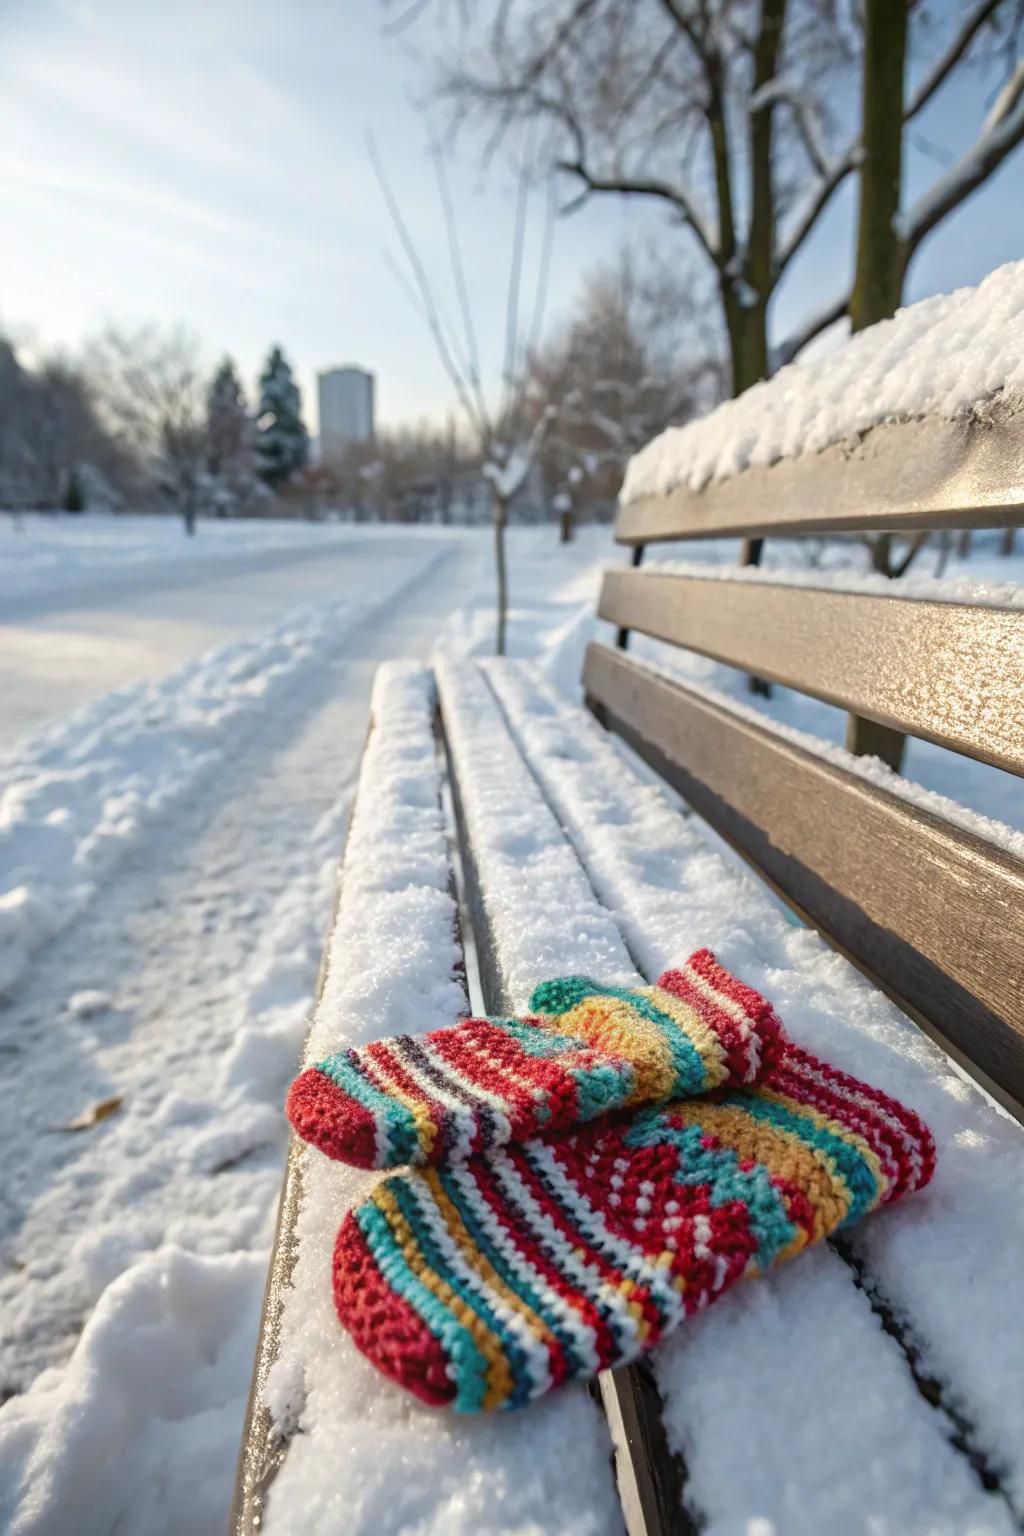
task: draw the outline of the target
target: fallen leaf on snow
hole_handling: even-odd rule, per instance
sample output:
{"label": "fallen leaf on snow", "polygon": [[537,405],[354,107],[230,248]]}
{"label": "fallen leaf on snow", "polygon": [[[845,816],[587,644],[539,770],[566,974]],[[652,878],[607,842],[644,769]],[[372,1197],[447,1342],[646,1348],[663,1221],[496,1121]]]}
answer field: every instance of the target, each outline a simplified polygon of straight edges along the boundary
{"label": "fallen leaf on snow", "polygon": [[119,1110],[123,1101],[122,1096],[117,1095],[106,1099],[92,1106],[74,1119],[57,1128],[65,1132],[76,1132],[91,1128]]}

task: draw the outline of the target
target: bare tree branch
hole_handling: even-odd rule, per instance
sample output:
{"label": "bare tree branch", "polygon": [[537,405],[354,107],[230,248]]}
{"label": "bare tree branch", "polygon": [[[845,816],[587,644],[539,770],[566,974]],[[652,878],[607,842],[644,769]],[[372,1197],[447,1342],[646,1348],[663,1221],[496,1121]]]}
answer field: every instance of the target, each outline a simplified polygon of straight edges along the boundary
{"label": "bare tree branch", "polygon": [[519,303],[522,285],[523,259],[529,179],[528,163],[524,157],[518,180],[515,217],[506,300],[506,330],[502,380],[503,384],[502,405],[498,419],[504,419],[513,400],[519,342]]}
{"label": "bare tree branch", "polygon": [[539,51],[527,69],[519,85],[528,89],[540,79],[550,64],[557,58],[580,24],[596,6],[598,0],[576,0],[575,4],[563,21],[556,29],[547,46]]}
{"label": "bare tree branch", "polygon": [[928,234],[949,214],[987,180],[1014,148],[1024,140],[1024,63],[1022,63],[991,114],[988,126],[972,149],[918,201],[904,220],[906,257],[908,261]]}
{"label": "bare tree branch", "polygon": [[439,147],[435,145],[431,151],[440,198],[456,294],[462,321],[468,358],[467,379],[476,399],[481,418],[486,417],[486,412],[476,331],[470,303],[456,220],[443,156]]}
{"label": "bare tree branch", "polygon": [[687,39],[701,63],[707,68],[712,59],[712,51],[709,47],[706,22],[703,33],[699,31],[692,17],[687,14],[677,0],[661,0],[662,7]]}
{"label": "bare tree branch", "polygon": [[783,103],[790,111],[805,152],[818,177],[825,178],[830,174],[831,166],[822,138],[819,124],[815,119],[812,105],[796,90],[782,80],[772,80],[768,86],[755,92],[750,101],[751,116],[764,112],[776,103]]}
{"label": "bare tree branch", "polygon": [[705,253],[718,263],[719,251],[705,224],[686,194],[680,189],[660,180],[651,178],[635,178],[595,175],[580,161],[558,160],[558,169],[575,176],[582,182],[589,193],[612,193],[647,196],[669,202],[676,208],[680,216],[693,231]]}
{"label": "bare tree branch", "polygon": [[537,351],[543,326],[546,307],[553,247],[555,210],[555,185],[553,176],[549,176],[546,197],[544,222],[533,306],[525,356],[527,367]]}
{"label": "bare tree branch", "polygon": [[522,490],[535,463],[541,447],[555,413],[554,408],[549,406],[541,414],[535,423],[526,442],[512,448],[501,463],[490,460],[484,464],[482,473],[500,500],[507,504]]}
{"label": "bare tree branch", "polygon": [[1020,60],[1011,71],[1004,85],[998,94],[983,124],[982,135],[988,135],[1000,125],[1013,111],[1024,92],[1024,60]]}
{"label": "bare tree branch", "polygon": [[408,263],[426,321],[433,336],[440,360],[469,419],[483,436],[489,434],[486,419],[479,417],[476,403],[450,344],[431,284],[386,175],[372,133],[368,133],[366,139],[369,156],[390,217]]}
{"label": "bare tree branch", "polygon": [[394,19],[383,24],[381,29],[384,36],[395,37],[410,27],[431,4],[433,0],[412,0],[407,9]]}
{"label": "bare tree branch", "polygon": [[826,175],[816,185],[790,233],[783,242],[778,252],[775,269],[777,278],[783,273],[811,233],[832,197],[850,174],[859,166],[861,155],[861,148],[859,143],[852,146],[834,161]]}
{"label": "bare tree branch", "polygon": [[1001,6],[1003,0],[982,0],[966,18],[944,54],[934,63],[908,102],[904,115],[904,121],[909,121],[919,113],[945,82],[960,61],[983,26]]}
{"label": "bare tree branch", "polygon": [[794,360],[804,347],[847,313],[849,302],[849,295],[845,294],[821,308],[815,313],[774,352],[773,359],[776,369]]}

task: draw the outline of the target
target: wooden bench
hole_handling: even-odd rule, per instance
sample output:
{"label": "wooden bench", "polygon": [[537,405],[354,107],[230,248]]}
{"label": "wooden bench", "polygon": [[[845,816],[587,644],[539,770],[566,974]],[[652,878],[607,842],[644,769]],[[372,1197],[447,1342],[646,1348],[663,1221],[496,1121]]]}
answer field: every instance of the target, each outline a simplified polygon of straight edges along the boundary
{"label": "wooden bench", "polygon": [[[830,1059],[906,1097],[936,1130],[940,1167],[932,1189],[728,1298],[682,1328],[650,1361],[602,1376],[592,1394],[569,1387],[521,1415],[469,1422],[423,1409],[377,1378],[332,1319],[324,1230],[365,1187],[365,1177],[291,1146],[231,1519],[233,1532],[533,1529],[653,1532],[1017,1529],[1024,1516],[1024,1346],[1018,1321],[1023,1238],[1024,1054],[1024,837],[1001,839],[967,816],[953,817],[886,771],[802,738],[624,648],[634,631],[793,687],[891,731],[911,734],[1016,775],[1024,774],[1024,609],[668,572],[638,568],[609,571],[598,609],[620,643],[589,646],[582,681],[592,720],[521,663],[488,661],[387,668],[380,678],[308,1054],[440,1020],[453,1003],[497,1013],[519,1007],[538,978],[572,969],[635,980],[705,942],[775,1000],[795,1036]],[[1004,428],[923,427],[879,427],[854,449],[745,473],[721,486],[623,508],[615,537],[634,548],[673,538],[1016,523],[1024,500],[1020,439]],[[413,989],[423,999],[420,1018],[387,1017],[386,1009]]]}

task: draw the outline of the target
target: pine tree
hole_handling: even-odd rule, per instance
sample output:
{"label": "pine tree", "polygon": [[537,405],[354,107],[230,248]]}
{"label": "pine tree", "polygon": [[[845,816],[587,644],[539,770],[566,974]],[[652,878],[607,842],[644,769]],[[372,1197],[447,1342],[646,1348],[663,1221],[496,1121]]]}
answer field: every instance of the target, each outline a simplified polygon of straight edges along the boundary
{"label": "pine tree", "polygon": [[287,483],[295,474],[306,466],[309,452],[308,434],[301,416],[301,395],[293,377],[291,367],[280,348],[275,346],[271,352],[260,380],[257,447],[258,472],[266,483],[276,490]]}
{"label": "pine tree", "polygon": [[63,500],[63,510],[70,513],[80,513],[86,510],[87,504],[81,476],[77,466],[73,466],[68,474]]}
{"label": "pine tree", "polygon": [[255,498],[257,469],[254,425],[247,409],[240,382],[232,360],[225,357],[214,377],[207,396],[207,470],[211,483],[211,495],[217,511],[222,515],[241,510]]}

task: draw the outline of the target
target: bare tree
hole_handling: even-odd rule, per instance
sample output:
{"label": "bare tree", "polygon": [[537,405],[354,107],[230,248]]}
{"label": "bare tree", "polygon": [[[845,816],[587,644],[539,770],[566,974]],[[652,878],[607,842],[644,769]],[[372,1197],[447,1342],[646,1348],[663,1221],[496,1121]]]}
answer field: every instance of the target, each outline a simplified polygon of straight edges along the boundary
{"label": "bare tree", "polygon": [[206,399],[196,340],[180,327],[162,333],[149,325],[131,333],[110,326],[88,349],[87,365],[103,414],[123,444],[135,455],[162,499],[181,514],[187,534],[193,535],[200,502],[206,447]]}
{"label": "bare tree", "polygon": [[73,500],[85,503],[85,483],[94,491],[103,483],[110,499],[117,499],[116,487],[126,478],[125,460],[99,422],[90,389],[80,370],[63,359],[50,359],[34,369],[22,368],[10,343],[0,337],[0,504],[54,509]]}
{"label": "bare tree", "polygon": [[848,66],[854,41],[837,23],[836,6],[824,0],[762,0],[711,5],[704,0],[516,0],[488,7],[483,33],[470,27],[454,65],[442,65],[441,91],[453,105],[457,121],[477,121],[499,142],[518,123],[540,119],[547,125],[553,160],[574,189],[570,208],[598,196],[637,198],[662,205],[711,268],[728,340],[732,388],[736,394],[769,372],[767,315],[770,298],[816,221],[856,162],[855,147],[837,151],[829,98],[837,73]]}
{"label": "bare tree", "polygon": [[564,540],[572,537],[576,513],[586,504],[607,505],[615,499],[628,459],[667,425],[679,424],[711,408],[724,394],[726,369],[717,328],[705,326],[706,301],[690,269],[640,259],[627,249],[614,264],[600,266],[585,278],[575,310],[532,362],[527,397],[535,415],[549,405],[555,413],[540,458],[547,483],[556,490]]}
{"label": "bare tree", "polygon": [[551,255],[554,207],[550,195],[547,200],[529,321],[523,326],[524,255],[531,187],[531,166],[527,160],[517,179],[506,298],[505,346],[497,401],[492,400],[485,386],[476,328],[444,157],[439,147],[431,152],[440,207],[445,228],[453,292],[460,323],[456,328],[446,319],[418,249],[389,182],[372,138],[368,139],[369,152],[402,254],[402,262],[392,261],[395,274],[431,334],[440,361],[454,389],[491,495],[497,590],[495,654],[505,655],[508,605],[508,573],[505,535],[510,505],[526,485],[535,466],[553,414],[547,406],[532,421],[526,406],[526,381],[543,323]]}
{"label": "bare tree", "polygon": [[[522,123],[543,123],[550,134],[551,158],[574,188],[570,209],[598,196],[629,197],[663,207],[712,274],[729,349],[732,393],[740,392],[798,354],[810,340],[849,312],[862,325],[884,295],[899,294],[910,259],[929,234],[987,179],[1024,137],[1024,70],[1015,61],[1021,21],[1021,0],[977,0],[956,9],[951,37],[921,0],[866,0],[866,43],[858,9],[841,0],[493,0],[475,12],[459,8],[459,48],[449,44],[440,67],[440,92],[452,105],[455,124],[476,123],[485,129],[490,150]],[[886,135],[905,132],[954,74],[986,48],[1010,60],[1007,83],[974,144],[903,219]],[[769,309],[773,297],[841,186],[863,166],[857,278],[774,350],[769,345]],[[844,128],[834,107],[864,51],[865,107],[857,124]],[[917,20],[918,81],[908,101],[888,88],[891,78],[902,73],[909,11]],[[744,563],[760,561],[761,540],[744,545]]]}
{"label": "bare tree", "polygon": [[[867,72],[872,76],[869,111],[845,130],[838,109],[864,45],[858,9],[842,0],[495,0],[465,12],[440,64],[439,89],[451,104],[455,122],[481,125],[491,149],[524,121],[546,125],[551,158],[574,189],[570,209],[598,196],[626,197],[660,205],[687,236],[713,276],[728,342],[733,394],[759,380],[852,308],[856,319],[870,312],[868,271],[773,351],[768,344],[769,303],[841,186],[864,164],[865,252],[872,251],[894,210],[891,155],[882,153],[879,140],[905,131],[959,70],[984,51],[1008,59],[1007,83],[974,144],[897,225],[899,256],[887,287],[898,292],[909,260],[934,228],[979,187],[1024,137],[1024,69],[1015,62],[1022,17],[1019,0],[977,0],[953,9],[953,35],[921,0],[868,0]],[[913,48],[919,77],[908,101],[889,90],[890,78],[902,72],[900,37],[910,12],[918,27]]]}

